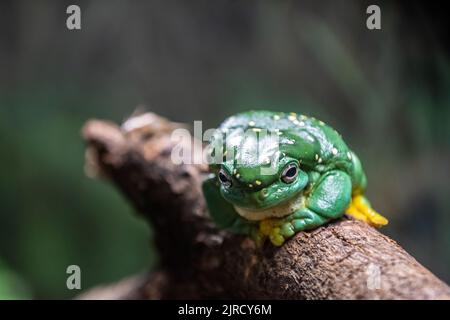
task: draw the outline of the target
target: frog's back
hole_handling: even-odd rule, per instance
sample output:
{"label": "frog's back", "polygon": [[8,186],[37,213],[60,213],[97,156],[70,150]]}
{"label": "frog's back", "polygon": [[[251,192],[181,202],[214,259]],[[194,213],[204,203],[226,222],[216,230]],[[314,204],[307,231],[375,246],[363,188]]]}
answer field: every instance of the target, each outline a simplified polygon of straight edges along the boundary
{"label": "frog's back", "polygon": [[274,132],[280,137],[280,152],[298,159],[306,170],[311,171],[325,172],[336,169],[341,170],[348,173],[352,179],[354,189],[364,189],[366,182],[365,176],[358,158],[347,146],[338,132],[323,122],[312,117],[294,113],[275,112],[264,110],[250,111],[237,114],[228,118],[221,124],[220,129],[227,134],[235,130],[254,130],[258,132],[264,130]]}

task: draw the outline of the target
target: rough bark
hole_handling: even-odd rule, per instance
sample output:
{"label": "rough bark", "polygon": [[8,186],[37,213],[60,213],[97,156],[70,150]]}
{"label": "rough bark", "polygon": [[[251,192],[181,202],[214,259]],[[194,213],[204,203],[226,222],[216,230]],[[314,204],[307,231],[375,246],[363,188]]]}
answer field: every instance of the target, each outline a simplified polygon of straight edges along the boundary
{"label": "rough bark", "polygon": [[94,120],[88,121],[83,130],[83,136],[87,144],[87,167],[89,174],[108,178],[128,199],[155,230],[155,241],[159,251],[160,261],[159,269],[152,274],[126,280],[104,289],[98,288],[86,294],[81,298],[141,298],[146,299],[189,298],[356,299],[450,299],[450,288],[403,250],[397,243],[366,224],[346,217],[309,232],[301,232],[278,249],[268,243],[262,248],[257,248],[250,239],[217,229],[210,220],[201,191],[201,182],[207,172],[203,165],[176,165],[171,160],[171,154],[174,144],[169,137],[176,125],[151,113],[129,120],[121,127],[109,122]]}

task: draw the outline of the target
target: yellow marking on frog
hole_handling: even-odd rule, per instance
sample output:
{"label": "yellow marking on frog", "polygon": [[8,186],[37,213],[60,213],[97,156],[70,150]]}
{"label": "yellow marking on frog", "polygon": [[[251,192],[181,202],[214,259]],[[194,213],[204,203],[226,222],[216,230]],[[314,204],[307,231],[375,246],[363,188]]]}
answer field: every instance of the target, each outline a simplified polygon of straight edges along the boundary
{"label": "yellow marking on frog", "polygon": [[260,180],[256,180],[255,183],[255,184],[259,186],[259,184],[260,186],[262,182]]}
{"label": "yellow marking on frog", "polygon": [[267,220],[262,220],[259,224],[259,233],[264,237],[269,237],[270,241],[275,245],[277,246],[281,246],[284,242],[284,238],[280,233],[280,229],[278,220],[274,219],[265,219]]}
{"label": "yellow marking on frog", "polygon": [[260,222],[259,229],[259,234],[263,236],[264,237],[269,237],[272,243],[276,246],[280,246],[284,243],[285,239],[284,238],[280,233],[280,229],[278,220],[274,219],[265,219]]}
{"label": "yellow marking on frog", "polygon": [[380,227],[388,224],[388,220],[384,217],[371,208],[369,204],[365,198],[361,194],[353,195],[351,202],[349,206],[346,210],[346,213],[350,215],[359,220],[361,220],[375,227]]}
{"label": "yellow marking on frog", "polygon": [[239,178],[240,176],[240,174],[238,172],[235,176],[237,177],[235,178]]}
{"label": "yellow marking on frog", "polygon": [[265,219],[267,220],[262,220],[259,225],[259,230],[261,233],[261,234],[266,236],[270,235],[270,234],[272,230],[275,226],[275,220],[273,219]]}
{"label": "yellow marking on frog", "polygon": [[291,122],[292,121],[296,120],[296,116],[294,115],[289,115],[288,118]]}
{"label": "yellow marking on frog", "polygon": [[261,132],[262,129],[260,128],[253,128],[251,129],[255,132]]}

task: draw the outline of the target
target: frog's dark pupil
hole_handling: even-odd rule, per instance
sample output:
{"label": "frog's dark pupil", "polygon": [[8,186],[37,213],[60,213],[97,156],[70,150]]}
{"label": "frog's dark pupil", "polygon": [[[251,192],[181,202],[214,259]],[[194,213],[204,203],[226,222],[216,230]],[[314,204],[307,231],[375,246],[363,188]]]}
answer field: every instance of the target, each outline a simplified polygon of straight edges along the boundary
{"label": "frog's dark pupil", "polygon": [[290,178],[295,177],[295,176],[297,172],[297,171],[296,167],[293,167],[289,168],[285,174],[286,177]]}
{"label": "frog's dark pupil", "polygon": [[282,181],[283,181],[286,183],[291,183],[296,179],[298,172],[297,166],[293,164],[289,164],[285,169],[281,177]]}
{"label": "frog's dark pupil", "polygon": [[219,179],[221,183],[226,184],[230,184],[230,181],[228,177],[221,171],[219,173]]}

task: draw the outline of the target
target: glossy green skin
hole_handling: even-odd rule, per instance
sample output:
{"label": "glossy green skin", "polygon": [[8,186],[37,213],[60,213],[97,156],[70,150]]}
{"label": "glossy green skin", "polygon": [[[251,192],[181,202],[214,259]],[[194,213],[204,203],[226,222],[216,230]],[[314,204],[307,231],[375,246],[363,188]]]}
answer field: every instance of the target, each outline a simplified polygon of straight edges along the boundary
{"label": "glossy green skin", "polygon": [[[319,120],[296,114],[265,111],[250,111],[232,116],[225,120],[219,128],[221,132],[226,132],[228,136],[242,136],[241,132],[249,129],[257,132],[261,129],[277,130],[279,139],[279,152],[265,152],[273,159],[277,158],[274,174],[261,174],[261,168],[268,168],[267,157],[262,158],[251,156],[262,142],[271,145],[267,137],[257,140],[244,138],[238,139],[232,150],[226,149],[227,153],[234,150],[230,159],[223,163],[210,165],[211,177],[203,183],[203,189],[211,215],[216,224],[233,232],[258,237],[259,222],[245,219],[236,212],[234,205],[252,210],[272,208],[296,197],[303,196],[304,204],[294,212],[276,220],[279,227],[278,242],[271,239],[274,244],[279,245],[298,232],[315,228],[343,215],[351,200],[353,193],[362,192],[366,185],[366,178],[358,158],[348,147],[336,131]],[[279,178],[288,163],[298,163],[299,171],[296,180],[291,183],[286,183]],[[217,174],[220,168],[226,170],[232,178],[232,187],[223,186],[218,180]],[[213,141],[210,147],[217,147]]]}

